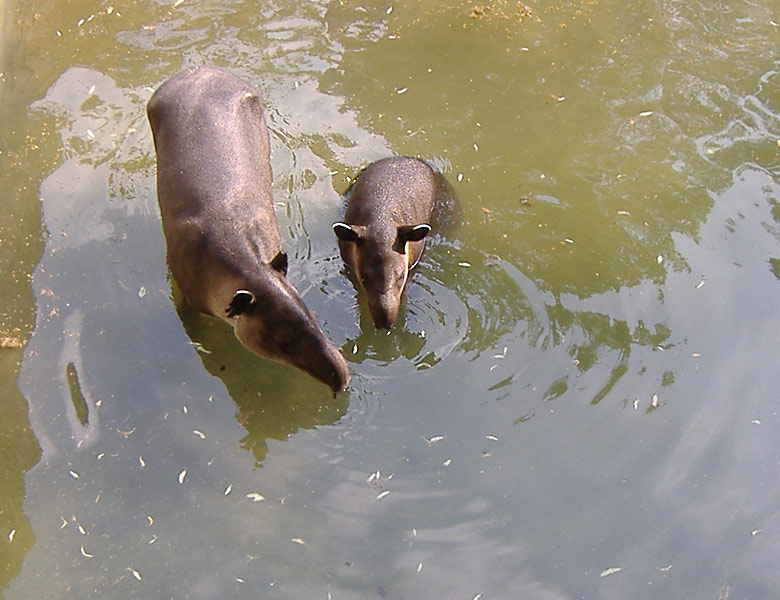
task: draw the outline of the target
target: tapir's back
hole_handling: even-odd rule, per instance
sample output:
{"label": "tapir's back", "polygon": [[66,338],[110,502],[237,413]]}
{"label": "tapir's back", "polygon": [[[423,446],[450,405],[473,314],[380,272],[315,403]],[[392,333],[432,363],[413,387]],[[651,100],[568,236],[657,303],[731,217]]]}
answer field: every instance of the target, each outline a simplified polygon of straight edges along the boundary
{"label": "tapir's back", "polygon": [[177,75],[162,85],[149,102],[148,113],[153,132],[158,161],[158,193],[165,230],[197,222],[202,234],[221,239],[222,247],[229,246],[231,238],[248,228],[263,228],[260,252],[270,260],[280,247],[281,242],[273,211],[269,140],[261,99],[253,89],[240,79],[229,73],[211,67],[200,67]]}
{"label": "tapir's back", "polygon": [[345,221],[354,224],[364,224],[382,222],[396,225],[407,224],[430,223],[440,197],[441,176],[422,160],[405,157],[390,157],[374,163],[360,173],[349,192],[350,201],[345,216]]}

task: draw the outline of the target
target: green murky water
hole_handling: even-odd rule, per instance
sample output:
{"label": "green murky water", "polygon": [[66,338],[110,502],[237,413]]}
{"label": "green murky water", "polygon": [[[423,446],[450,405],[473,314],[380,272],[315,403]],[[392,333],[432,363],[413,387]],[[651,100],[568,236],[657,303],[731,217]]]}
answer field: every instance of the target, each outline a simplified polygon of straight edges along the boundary
{"label": "green murky water", "polygon": [[[0,452],[0,595],[5,598],[535,598],[769,598],[780,594],[780,506],[777,344],[780,318],[780,8],[769,0],[535,2],[526,8],[513,2],[199,2],[110,4],[79,2],[2,6],[0,166],[0,305]],[[204,63],[226,67],[259,88],[265,98],[272,135],[275,198],[292,280],[351,366],[353,385],[336,397],[303,373],[250,356],[223,325],[191,312],[170,287],[155,192],[155,159],[144,107],[156,86],[182,68]],[[461,199],[461,227],[430,246],[409,287],[399,324],[388,334],[373,329],[363,300],[343,271],[329,225],[342,215],[340,195],[361,166],[391,153],[423,156],[443,170]]]}

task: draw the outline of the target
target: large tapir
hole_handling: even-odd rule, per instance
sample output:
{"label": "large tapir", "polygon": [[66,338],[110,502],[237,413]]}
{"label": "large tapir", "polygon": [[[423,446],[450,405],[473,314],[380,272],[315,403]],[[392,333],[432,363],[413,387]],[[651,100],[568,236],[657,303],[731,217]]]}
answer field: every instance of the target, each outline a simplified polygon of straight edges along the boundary
{"label": "large tapir", "polygon": [[361,172],[347,192],[348,202],[344,220],[333,225],[343,260],[355,273],[366,294],[373,322],[377,328],[391,328],[397,317],[404,288],[410,271],[418,262],[423,254],[426,237],[442,218],[442,213],[450,207],[453,197],[451,189],[443,176],[422,160],[406,157],[389,157],[373,163]]}
{"label": "large tapir", "polygon": [[239,341],[253,353],[301,368],[336,391],[346,388],[351,377],[345,360],[325,335],[286,276],[288,264],[273,207],[269,139],[262,102],[256,91],[236,76],[214,68],[202,67],[181,72],[163,84],[153,95],[147,108],[157,154],[157,189],[168,253],[168,265],[188,304],[199,311],[230,321]]}

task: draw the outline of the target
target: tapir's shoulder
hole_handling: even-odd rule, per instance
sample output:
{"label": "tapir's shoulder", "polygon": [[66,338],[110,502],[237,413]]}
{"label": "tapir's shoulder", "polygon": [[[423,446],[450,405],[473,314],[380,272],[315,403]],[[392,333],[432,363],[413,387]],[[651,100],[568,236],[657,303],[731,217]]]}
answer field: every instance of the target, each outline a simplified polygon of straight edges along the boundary
{"label": "tapir's shoulder", "polygon": [[180,72],[168,80],[159,87],[150,100],[147,107],[148,114],[153,123],[161,118],[167,113],[175,113],[179,111],[191,111],[196,107],[202,108],[207,107],[216,110],[224,110],[232,105],[246,105],[262,110],[262,100],[256,91],[242,79],[227,71],[209,66],[201,66]]}

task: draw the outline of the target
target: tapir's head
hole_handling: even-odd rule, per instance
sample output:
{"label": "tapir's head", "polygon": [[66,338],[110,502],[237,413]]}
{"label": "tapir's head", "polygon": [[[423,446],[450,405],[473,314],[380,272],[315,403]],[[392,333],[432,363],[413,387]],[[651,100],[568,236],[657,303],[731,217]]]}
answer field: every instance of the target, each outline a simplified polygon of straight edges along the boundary
{"label": "tapir's head", "polygon": [[361,285],[366,294],[373,322],[377,328],[391,328],[397,317],[404,288],[411,268],[415,265],[423,251],[424,239],[432,229],[428,224],[406,225],[391,225],[380,228],[338,222],[333,225],[333,229],[340,242],[342,253],[347,263],[353,267]]}
{"label": "tapir's head", "polygon": [[300,368],[327,385],[335,392],[342,390],[349,384],[350,376],[346,361],[320,328],[313,313],[307,308],[297,291],[286,277],[287,257],[281,251],[269,264],[260,266],[260,272],[255,276],[246,280],[244,287],[236,290],[229,305],[225,309],[226,316],[233,324],[236,337],[244,346],[257,355]]}

